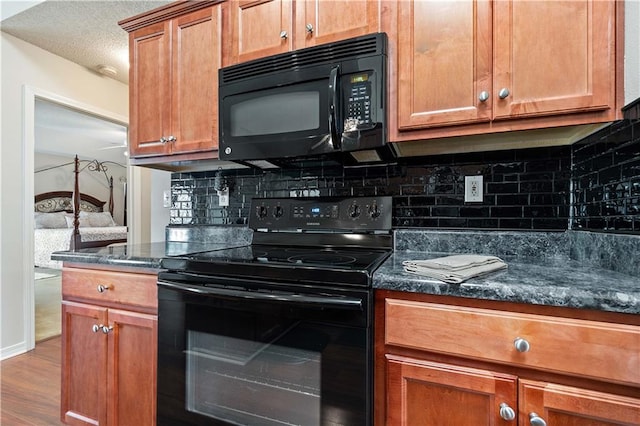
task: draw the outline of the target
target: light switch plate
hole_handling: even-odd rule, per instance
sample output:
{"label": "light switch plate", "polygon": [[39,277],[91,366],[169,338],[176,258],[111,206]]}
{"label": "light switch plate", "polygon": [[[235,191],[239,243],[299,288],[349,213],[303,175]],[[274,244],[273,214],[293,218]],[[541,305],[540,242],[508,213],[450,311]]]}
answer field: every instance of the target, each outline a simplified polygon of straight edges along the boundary
{"label": "light switch plate", "polygon": [[476,175],[474,176],[465,176],[465,191],[464,202],[483,202],[483,175]]}

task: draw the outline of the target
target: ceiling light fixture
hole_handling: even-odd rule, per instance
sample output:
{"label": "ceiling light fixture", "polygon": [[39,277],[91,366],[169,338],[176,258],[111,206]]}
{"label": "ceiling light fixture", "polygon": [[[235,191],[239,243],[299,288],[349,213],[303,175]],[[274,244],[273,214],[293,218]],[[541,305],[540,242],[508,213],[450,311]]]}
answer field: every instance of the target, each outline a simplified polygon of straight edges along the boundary
{"label": "ceiling light fixture", "polygon": [[108,77],[115,78],[117,75],[117,71],[114,67],[106,65],[101,64],[96,67],[96,68],[99,73]]}

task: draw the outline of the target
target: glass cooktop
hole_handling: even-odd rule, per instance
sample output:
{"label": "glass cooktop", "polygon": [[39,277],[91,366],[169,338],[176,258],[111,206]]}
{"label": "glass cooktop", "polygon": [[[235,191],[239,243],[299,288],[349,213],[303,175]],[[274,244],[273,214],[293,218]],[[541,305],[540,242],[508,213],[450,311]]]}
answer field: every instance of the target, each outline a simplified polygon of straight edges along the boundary
{"label": "glass cooktop", "polygon": [[371,274],[390,254],[392,250],[372,248],[288,247],[264,245],[252,245],[242,247],[197,253],[162,259],[161,267],[168,270],[210,275],[221,275],[237,277],[265,278],[292,281],[327,281],[329,277],[338,282],[364,281],[368,283]]}

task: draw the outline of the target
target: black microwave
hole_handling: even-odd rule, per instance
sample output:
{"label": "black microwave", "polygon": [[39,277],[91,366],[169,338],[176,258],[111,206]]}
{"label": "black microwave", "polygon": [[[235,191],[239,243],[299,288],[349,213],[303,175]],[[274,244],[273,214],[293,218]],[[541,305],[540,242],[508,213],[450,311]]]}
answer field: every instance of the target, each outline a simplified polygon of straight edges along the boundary
{"label": "black microwave", "polygon": [[391,151],[387,147],[386,75],[387,57],[387,38],[385,33],[376,33],[336,42],[302,49],[219,69],[219,158],[225,160],[240,161],[285,159],[307,157],[319,157],[348,153],[359,162],[376,161],[388,157]]}

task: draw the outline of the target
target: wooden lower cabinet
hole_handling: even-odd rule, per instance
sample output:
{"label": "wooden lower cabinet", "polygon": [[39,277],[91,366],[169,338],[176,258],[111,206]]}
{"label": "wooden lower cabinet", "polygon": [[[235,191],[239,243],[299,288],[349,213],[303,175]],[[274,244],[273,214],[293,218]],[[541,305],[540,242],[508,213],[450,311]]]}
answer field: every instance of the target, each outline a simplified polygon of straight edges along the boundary
{"label": "wooden lower cabinet", "polygon": [[[640,349],[640,326],[638,317],[594,312],[583,314],[574,310],[545,308],[497,302],[459,301],[454,298],[385,291],[376,291],[376,319],[375,424],[379,426],[412,425],[462,426],[471,425],[592,426],[640,426]],[[526,348],[518,344],[527,341]]]}
{"label": "wooden lower cabinet", "polygon": [[640,399],[600,392],[591,391],[586,389],[543,382],[527,380],[520,380],[519,388],[520,402],[520,411],[519,424],[531,424],[535,426],[536,417],[543,419],[547,425],[577,426],[640,425]]}
{"label": "wooden lower cabinet", "polygon": [[431,425],[454,426],[483,424],[490,425],[509,424],[500,417],[500,405],[515,414],[515,408],[517,401],[517,377],[476,369],[465,368],[452,365],[388,356],[387,361],[387,386],[388,400],[387,425]]}
{"label": "wooden lower cabinet", "polygon": [[[102,293],[120,292],[122,298],[126,293],[126,286],[117,285],[123,273],[115,272],[64,269],[63,273],[61,421],[70,425],[129,425],[142,426],[155,424],[156,410],[156,383],[157,317],[152,308],[135,308],[146,312],[139,312],[126,305],[118,306],[112,303],[98,304],[102,294],[93,287],[95,281],[85,277],[95,275],[98,280],[110,288]],[[77,288],[78,277],[85,278],[88,283],[86,294],[78,302],[65,293],[65,285],[75,287],[72,292],[79,300]],[[146,285],[155,285],[155,275],[124,274],[131,280],[138,278]],[[151,304],[157,305],[156,301],[149,300]]]}

